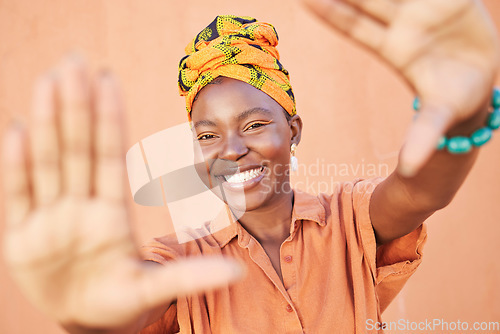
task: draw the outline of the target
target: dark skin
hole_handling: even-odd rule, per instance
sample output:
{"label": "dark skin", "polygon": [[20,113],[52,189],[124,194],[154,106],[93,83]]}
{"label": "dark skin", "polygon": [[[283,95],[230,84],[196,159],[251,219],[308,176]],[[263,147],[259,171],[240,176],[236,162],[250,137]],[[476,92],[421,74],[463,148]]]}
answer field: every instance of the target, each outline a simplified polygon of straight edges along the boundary
{"label": "dark skin", "polygon": [[[280,246],[289,234],[293,200],[293,193],[290,187],[289,167],[290,153],[290,145],[300,143],[302,124],[301,118],[296,115],[287,120],[282,107],[273,99],[266,94],[250,85],[235,79],[225,78],[217,84],[206,86],[198,95],[192,110],[193,130],[203,153],[204,159],[208,161],[215,160],[214,165],[220,160],[234,162],[242,170],[264,167],[263,176],[258,181],[245,185],[244,190],[246,206],[245,214],[238,220],[245,229],[259,241],[268,255],[278,275],[282,279],[280,264]],[[240,189],[233,190],[228,182],[221,182],[229,197]]]}
{"label": "dark skin", "polygon": [[[396,170],[381,183],[377,187],[374,191],[370,205],[370,214],[378,245],[386,243],[410,233],[417,228],[430,216],[436,211],[443,208],[449,204],[464,181],[478,156],[478,149],[473,149],[469,154],[453,155],[445,151],[436,151],[415,177],[409,178],[402,175]],[[470,133],[483,126],[487,115],[486,106],[469,121],[460,123],[448,132],[448,136],[456,136]]]}

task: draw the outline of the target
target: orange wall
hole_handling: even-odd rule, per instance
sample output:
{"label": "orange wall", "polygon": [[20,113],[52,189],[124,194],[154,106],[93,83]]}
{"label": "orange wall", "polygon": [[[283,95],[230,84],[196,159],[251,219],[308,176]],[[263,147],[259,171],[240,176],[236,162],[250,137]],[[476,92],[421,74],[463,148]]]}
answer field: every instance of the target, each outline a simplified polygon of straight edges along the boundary
{"label": "orange wall", "polygon": [[[93,1],[83,0],[1,0],[0,5],[0,133],[14,114],[26,120],[30,105],[31,85],[37,75],[51,66],[70,50],[81,50],[95,67],[109,65],[121,80],[127,106],[128,142],[130,146],[148,135],[185,121],[183,98],[177,96],[176,80],[178,60],[182,57],[184,47],[194,35],[218,14],[248,15],[274,24],[280,34],[280,50],[283,63],[290,71],[299,110],[305,124],[302,142],[298,149],[299,163],[322,166],[334,164],[339,168],[323,174],[295,177],[310,191],[320,191],[319,185],[327,186],[332,178],[343,180],[369,176],[374,165],[383,173],[394,168],[399,147],[412,116],[412,94],[389,69],[318,22],[294,0],[262,0],[246,1],[224,0],[187,0],[183,1],[147,0],[142,1],[124,0]],[[448,321],[500,321],[500,226],[497,212],[500,198],[500,139],[496,138],[482,152],[475,168],[452,204],[429,219],[429,238],[425,251],[425,261],[400,295],[385,313],[385,320],[407,319],[413,321],[438,318]],[[4,265],[0,261],[0,333],[41,333],[54,334],[62,332],[24,299],[8,277]],[[163,208],[144,208],[131,203],[139,242],[143,242],[171,230],[167,210]],[[496,0],[487,0],[485,3],[500,26],[500,3]]]}

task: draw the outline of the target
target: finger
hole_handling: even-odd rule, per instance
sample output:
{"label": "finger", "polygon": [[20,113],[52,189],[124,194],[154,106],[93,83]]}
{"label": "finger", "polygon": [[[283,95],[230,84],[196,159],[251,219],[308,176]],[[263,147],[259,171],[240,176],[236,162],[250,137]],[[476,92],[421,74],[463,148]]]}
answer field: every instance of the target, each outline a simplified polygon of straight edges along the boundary
{"label": "finger", "polygon": [[123,139],[124,135],[123,122],[123,112],[116,82],[110,74],[105,74],[100,77],[97,86],[96,101],[97,123],[95,149],[97,162],[96,167],[95,189],[96,195],[115,201],[123,201],[125,192],[125,173],[124,169],[125,163],[124,157],[125,157]]}
{"label": "finger", "polygon": [[347,2],[352,4],[361,10],[361,11],[375,19],[387,25],[391,23],[396,13],[398,8],[398,4],[393,0],[344,0]]}
{"label": "finger", "polygon": [[27,159],[26,136],[24,127],[20,124],[15,124],[8,127],[4,136],[3,145],[3,179],[5,199],[6,223],[6,227],[14,227],[19,225],[26,217],[30,209],[31,199],[28,170],[27,169]]}
{"label": "finger", "polygon": [[429,159],[435,151],[441,136],[443,136],[451,124],[453,117],[450,109],[436,104],[430,104],[424,102],[421,110],[410,127],[404,146],[401,152],[398,170],[400,174],[406,177],[411,177],[415,175]]}
{"label": "finger", "polygon": [[60,188],[59,146],[57,134],[55,96],[55,79],[49,75],[45,75],[39,79],[35,86],[33,106],[33,120],[30,138],[34,200],[37,205],[45,205],[54,201],[59,194]]}
{"label": "finger", "polygon": [[377,51],[381,46],[385,37],[386,27],[380,22],[371,17],[366,15],[359,9],[342,1],[334,0],[304,0],[307,6],[319,17],[332,27],[347,35],[364,46]]}
{"label": "finger", "polygon": [[196,258],[184,260],[164,266],[159,266],[152,268],[148,268],[148,274],[143,276],[140,285],[141,293],[146,309],[159,306],[178,297],[180,295],[194,294],[221,287],[242,278],[246,274],[242,265],[233,260],[213,257],[214,258]]}
{"label": "finger", "polygon": [[91,165],[90,157],[91,139],[91,116],[89,86],[88,78],[83,60],[75,56],[67,58],[63,63],[60,72],[61,125],[63,184],[64,190],[71,195],[82,196],[88,196],[90,189]]}

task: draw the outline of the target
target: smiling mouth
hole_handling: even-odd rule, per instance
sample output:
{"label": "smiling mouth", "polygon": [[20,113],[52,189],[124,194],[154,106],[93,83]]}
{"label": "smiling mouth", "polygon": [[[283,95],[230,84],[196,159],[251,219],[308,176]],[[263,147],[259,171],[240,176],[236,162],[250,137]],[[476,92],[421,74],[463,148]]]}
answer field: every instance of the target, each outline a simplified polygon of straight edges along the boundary
{"label": "smiling mouth", "polygon": [[237,173],[229,175],[225,175],[223,176],[224,180],[228,182],[230,184],[239,184],[247,182],[257,178],[263,174],[265,170],[265,166],[262,166],[242,172]]}

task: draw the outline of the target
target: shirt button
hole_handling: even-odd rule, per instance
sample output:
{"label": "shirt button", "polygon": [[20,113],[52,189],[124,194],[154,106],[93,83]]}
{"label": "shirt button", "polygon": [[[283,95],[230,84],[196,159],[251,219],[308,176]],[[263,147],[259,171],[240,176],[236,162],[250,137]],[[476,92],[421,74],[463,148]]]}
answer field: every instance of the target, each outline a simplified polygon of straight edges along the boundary
{"label": "shirt button", "polygon": [[289,263],[292,262],[293,258],[293,257],[289,255],[284,257],[285,262]]}
{"label": "shirt button", "polygon": [[289,312],[293,312],[293,309],[291,305],[287,305],[286,309],[288,313]]}

